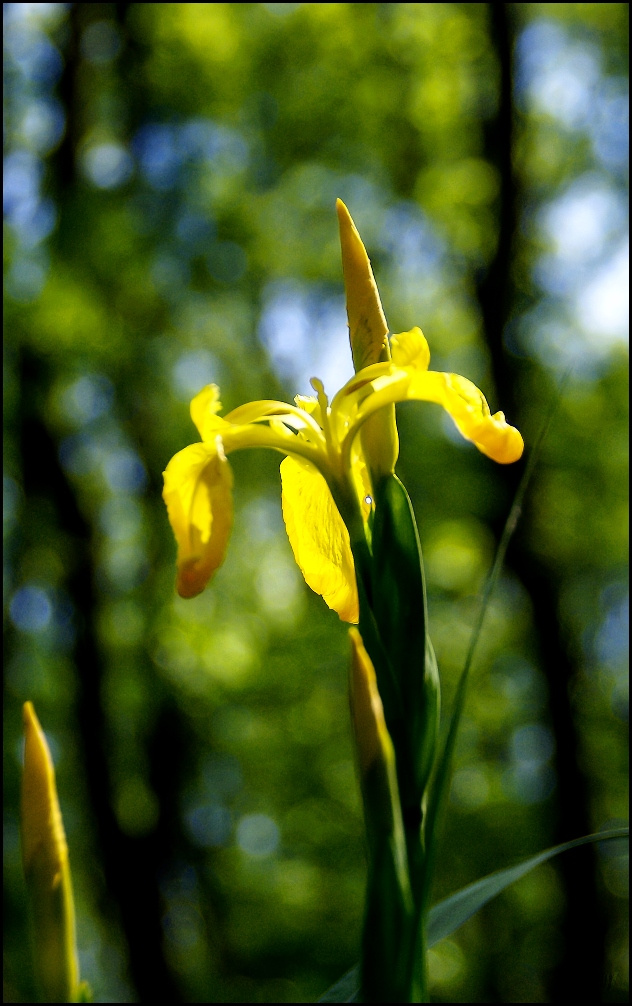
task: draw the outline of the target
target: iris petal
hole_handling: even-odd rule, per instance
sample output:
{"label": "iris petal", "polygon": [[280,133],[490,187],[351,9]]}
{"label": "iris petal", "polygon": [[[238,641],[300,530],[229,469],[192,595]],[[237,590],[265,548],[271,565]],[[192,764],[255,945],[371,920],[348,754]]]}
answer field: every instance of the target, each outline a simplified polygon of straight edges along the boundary
{"label": "iris petal", "polygon": [[430,359],[430,352],[428,343],[419,327],[415,327],[408,332],[391,336],[391,352],[394,365],[400,367],[410,366],[419,371],[428,371]]}
{"label": "iris petal", "polygon": [[212,441],[221,427],[226,425],[225,419],[221,418],[216,414],[221,410],[220,394],[218,386],[214,384],[208,384],[192,400],[190,406],[191,417],[199,432],[203,441]]}
{"label": "iris petal", "polygon": [[[519,431],[507,423],[502,411],[492,415],[485,397],[473,383],[459,375],[425,370],[415,367],[393,365],[369,382],[362,382],[362,371],[355,377],[359,386],[348,392],[346,432],[342,450],[345,463],[349,463],[351,446],[363,424],[372,418],[375,412],[393,403],[413,400],[434,402],[440,405],[449,413],[460,433],[486,455],[498,463],[507,464],[518,460],[523,453],[524,443]],[[423,354],[419,360],[423,365]]]}
{"label": "iris petal", "polygon": [[178,548],[177,565],[177,590],[181,597],[188,598],[195,596],[202,591],[215,571],[223,562],[232,523],[232,472],[221,448],[221,440],[215,444],[194,444],[181,451],[173,457],[164,473],[164,486],[163,495]]}
{"label": "iris petal", "polygon": [[435,372],[427,372],[413,376],[407,397],[437,402],[449,413],[460,433],[475,444],[480,451],[498,463],[506,464],[512,463],[521,457],[524,447],[523,439],[518,430],[507,424],[503,412],[491,415],[487,401],[478,388],[467,379],[455,374]]}
{"label": "iris petal", "polygon": [[309,587],[323,597],[328,606],[337,612],[342,621],[358,622],[358,600],[354,565],[347,528],[339,514],[324,477],[309,463],[287,457],[281,464],[283,514],[289,539],[295,559]]}

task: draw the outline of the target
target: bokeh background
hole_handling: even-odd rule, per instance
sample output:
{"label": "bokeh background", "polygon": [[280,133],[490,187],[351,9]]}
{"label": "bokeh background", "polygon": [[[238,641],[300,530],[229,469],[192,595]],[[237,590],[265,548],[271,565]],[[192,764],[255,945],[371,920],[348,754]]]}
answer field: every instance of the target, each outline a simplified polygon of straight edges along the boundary
{"label": "bokeh background", "polygon": [[[334,198],[345,199],[368,246],[392,332],[421,325],[431,345],[432,367],[468,376],[523,431],[529,451],[558,400],[478,650],[437,876],[436,898],[548,845],[626,821],[627,673],[627,4],[291,3],[5,3],[5,56],[5,512],[5,1002],[35,1001],[17,823],[23,700],[32,699],[53,747],[75,881],[81,968],[100,1002],[311,1002],[357,960],[365,867],[362,824],[348,720],[346,628],[303,583],[284,533],[276,454],[250,451],[235,455],[235,523],[226,562],[209,588],[193,601],[174,596],[175,548],[161,499],[161,474],[171,455],[198,438],[188,414],[189,399],[208,381],[219,383],[226,410],[256,398],[293,399],[316,373],[332,393],[351,375]],[[435,1002],[627,1001],[627,883],[622,843],[575,851],[530,875],[430,952],[431,991]],[[398,470],[414,501],[427,566],[431,628],[447,706],[464,659],[480,592],[524,464],[500,469],[463,441],[437,407],[412,403],[397,409],[402,446]]]}

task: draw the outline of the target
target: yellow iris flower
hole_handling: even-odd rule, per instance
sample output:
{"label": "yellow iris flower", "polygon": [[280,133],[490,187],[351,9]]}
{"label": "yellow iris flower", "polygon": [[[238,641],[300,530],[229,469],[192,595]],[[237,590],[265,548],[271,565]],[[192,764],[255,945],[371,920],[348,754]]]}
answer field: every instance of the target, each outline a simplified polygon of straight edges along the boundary
{"label": "yellow iris flower", "polygon": [[183,598],[200,594],[224,558],[232,520],[232,473],[226,455],[241,448],[268,447],[287,455],[281,465],[283,515],[293,553],[306,581],[344,621],[358,622],[358,599],[350,537],[363,533],[372,507],[373,486],[379,478],[392,472],[397,458],[397,437],[394,420],[393,404],[408,400],[432,401],[446,408],[462,435],[498,463],[510,463],[522,456],[523,442],[519,432],[507,424],[501,411],[492,416],[484,396],[469,380],[454,374],[429,371],[429,347],[419,327],[387,339],[386,324],[366,251],[345,206],[339,200],[338,207],[351,344],[356,373],[329,402],[321,381],[312,379],[316,397],[296,397],[294,405],[273,401],[252,402],[220,417],[219,388],[207,385],[191,402],[191,416],[202,440],[177,453],[165,469],[163,495],[178,548],[177,590]]}

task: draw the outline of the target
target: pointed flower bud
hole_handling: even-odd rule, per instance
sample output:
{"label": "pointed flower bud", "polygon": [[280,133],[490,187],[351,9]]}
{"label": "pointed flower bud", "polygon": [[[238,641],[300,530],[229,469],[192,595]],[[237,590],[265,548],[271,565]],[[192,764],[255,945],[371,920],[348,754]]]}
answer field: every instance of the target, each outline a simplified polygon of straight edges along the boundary
{"label": "pointed flower bud", "polygon": [[[336,206],[338,216],[349,332],[354,368],[356,372],[373,364],[389,362],[391,356],[387,334],[388,327],[368,255],[350,214],[342,200],[338,199]],[[390,405],[368,421],[361,434],[362,445],[372,479],[376,484],[381,477],[392,473],[398,456],[399,446],[394,405]]]}
{"label": "pointed flower bud", "polygon": [[46,739],[31,703],[26,702],[23,709],[25,737],[24,762],[21,799],[21,833],[23,865],[32,907],[35,932],[36,967],[43,995],[43,1002],[76,1002],[79,992],[73,896],[66,838],[57,793],[54,768]]}

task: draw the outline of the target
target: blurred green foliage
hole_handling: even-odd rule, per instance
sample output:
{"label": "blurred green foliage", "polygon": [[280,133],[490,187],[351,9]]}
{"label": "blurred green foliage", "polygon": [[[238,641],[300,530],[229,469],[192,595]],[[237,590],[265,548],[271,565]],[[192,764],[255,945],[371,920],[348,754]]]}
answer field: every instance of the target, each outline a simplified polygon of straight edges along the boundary
{"label": "blurred green foliage", "polygon": [[[236,518],[226,563],[205,593],[191,602],[174,596],[175,550],[160,495],[162,469],[193,436],[187,404],[204,383],[219,383],[224,407],[307,392],[314,373],[333,391],[351,374],[334,201],[344,198],[366,242],[393,332],[421,324],[432,348],[432,368],[464,373],[534,443],[562,374],[571,367],[485,627],[474,670],[437,883],[437,897],[538,849],[626,819],[627,462],[626,237],[627,155],[627,4],[9,4],[5,4],[5,1002],[35,1001],[18,838],[21,703],[32,699],[55,756],[76,892],[81,969],[100,1002],[291,1002],[312,1001],[357,959],[364,883],[363,832],[348,719],[346,630],[300,579],[282,525],[277,458],[250,452],[234,456]],[[434,1001],[548,1002],[579,980],[597,1001],[626,1001],[626,886],[619,846],[539,868],[430,952]],[[431,630],[448,704],[464,659],[482,586],[516,481],[460,440],[433,406],[408,404],[399,410],[400,475],[413,498],[427,564]]]}

